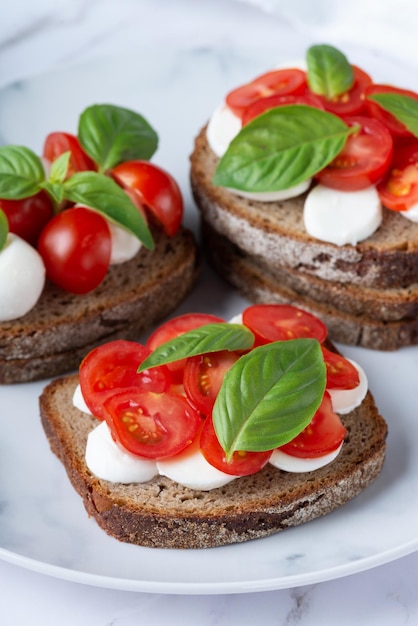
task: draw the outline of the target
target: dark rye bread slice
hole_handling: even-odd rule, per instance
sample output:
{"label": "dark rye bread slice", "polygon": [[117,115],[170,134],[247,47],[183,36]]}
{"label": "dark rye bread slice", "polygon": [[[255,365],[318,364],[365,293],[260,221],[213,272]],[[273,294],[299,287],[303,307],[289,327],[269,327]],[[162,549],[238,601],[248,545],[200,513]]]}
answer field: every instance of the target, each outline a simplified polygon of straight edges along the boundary
{"label": "dark rye bread slice", "polygon": [[[260,264],[259,259],[245,253],[227,239],[221,236],[204,222],[203,227],[206,253],[209,261],[214,268],[219,273],[245,297],[254,303],[287,303],[304,308],[322,319],[328,328],[329,336],[334,342],[385,351],[396,350],[402,347],[418,344],[418,317],[389,321],[379,320],[374,314],[376,308],[388,306],[383,302],[369,302],[370,308],[367,312],[367,300],[359,287],[352,286],[348,287],[339,292],[337,283],[329,283],[329,287],[321,289],[316,278],[309,277],[306,281],[296,272],[289,273],[288,269],[270,271],[264,264]],[[361,312],[355,313],[362,305],[366,305],[366,309]],[[416,303],[409,302],[411,309],[415,311]],[[341,304],[341,308],[335,308],[335,299]],[[398,303],[399,307],[405,308],[405,303]],[[317,297],[324,296],[323,301]]]}
{"label": "dark rye bread slice", "polygon": [[375,288],[399,288],[418,282],[418,224],[409,221],[394,211],[384,210],[382,225],[372,236],[356,245],[338,246],[312,238],[306,233],[303,222],[303,210],[304,196],[281,202],[266,203],[247,200],[222,188],[213,186],[211,182],[218,160],[206,141],[206,127],[197,136],[191,159],[191,182],[194,198],[204,220],[247,253],[259,256],[272,267],[276,266],[292,268],[325,280],[348,283]]}
{"label": "dark rye bread slice", "polygon": [[196,243],[193,234],[187,229],[181,228],[175,237],[169,238],[156,228],[153,232],[155,248],[151,251],[143,247],[133,259],[123,264],[111,266],[103,283],[91,293],[81,296],[69,294],[48,283],[36,307],[19,320],[0,323],[0,383],[5,384],[24,382],[56,376],[77,368],[82,358],[96,345],[118,338],[133,339],[150,326],[173,311],[191,289],[197,277],[199,265]]}
{"label": "dark rye bread slice", "polygon": [[290,474],[277,469],[268,464],[262,471],[254,475],[237,479],[225,486],[211,491],[196,491],[182,486],[165,477],[157,477],[144,484],[115,484],[96,478],[87,468],[84,458],[88,433],[98,424],[97,420],[81,412],[72,405],[72,396],[79,378],[74,375],[53,381],[44,390],[40,398],[41,421],[52,450],[63,464],[73,486],[82,498],[87,512],[105,532],[121,541],[149,547],[166,548],[208,548],[265,537],[329,513],[355,497],[377,477],[383,465],[386,447],[387,425],[378,412],[370,391],[360,407],[341,418],[349,432],[340,454],[330,465],[310,473]]}

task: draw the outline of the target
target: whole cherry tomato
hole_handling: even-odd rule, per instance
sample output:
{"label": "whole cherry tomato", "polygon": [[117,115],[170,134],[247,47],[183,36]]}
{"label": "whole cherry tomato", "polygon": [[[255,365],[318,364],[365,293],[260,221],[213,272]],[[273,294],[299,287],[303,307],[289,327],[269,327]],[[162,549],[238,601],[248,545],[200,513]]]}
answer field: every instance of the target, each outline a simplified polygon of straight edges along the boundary
{"label": "whole cherry tomato", "polygon": [[41,191],[33,196],[18,200],[10,200],[0,199],[0,207],[5,213],[8,220],[10,233],[11,232],[19,236],[35,247],[36,247],[40,233],[44,227],[53,215],[53,208],[51,199],[45,191]]}
{"label": "whole cherry tomato", "polygon": [[41,233],[38,244],[38,250],[43,258],[49,280],[65,290],[77,294],[85,294],[94,289],[101,283],[105,276],[109,266],[111,251],[111,236],[107,221],[98,213],[85,207],[73,207],[57,214],[50,220]]}
{"label": "whole cherry tomato", "polygon": [[174,236],[180,227],[183,215],[183,200],[180,189],[173,177],[163,169],[147,161],[135,160],[119,164],[110,172],[119,185],[131,191],[130,198],[136,197],[138,205],[144,207],[150,212],[162,226],[165,233],[169,236]]}

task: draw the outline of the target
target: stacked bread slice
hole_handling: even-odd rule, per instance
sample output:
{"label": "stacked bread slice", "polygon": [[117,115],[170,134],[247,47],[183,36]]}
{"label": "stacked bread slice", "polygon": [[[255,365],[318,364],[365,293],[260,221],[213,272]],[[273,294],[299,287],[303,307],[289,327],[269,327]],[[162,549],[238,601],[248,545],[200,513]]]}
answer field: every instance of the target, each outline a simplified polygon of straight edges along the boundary
{"label": "stacked bread slice", "polygon": [[191,159],[191,184],[196,204],[200,211],[204,244],[211,264],[228,281],[253,302],[283,302],[299,305],[317,315],[327,324],[331,339],[338,342],[381,350],[393,350],[418,343],[418,224],[410,221],[397,212],[384,209],[382,224],[373,235],[355,245],[348,244],[340,246],[315,239],[306,232],[303,220],[304,196],[278,202],[265,203],[244,198],[224,188],[213,186],[212,180],[218,161],[206,140],[206,127],[197,136]]}

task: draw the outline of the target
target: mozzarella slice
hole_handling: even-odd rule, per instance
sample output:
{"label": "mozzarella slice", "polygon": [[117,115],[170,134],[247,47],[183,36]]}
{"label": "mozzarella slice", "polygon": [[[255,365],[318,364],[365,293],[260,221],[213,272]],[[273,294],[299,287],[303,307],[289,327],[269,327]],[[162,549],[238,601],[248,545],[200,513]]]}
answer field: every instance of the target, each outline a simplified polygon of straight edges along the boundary
{"label": "mozzarella slice", "polygon": [[113,265],[126,262],[135,257],[142,246],[141,242],[135,235],[124,228],[108,220],[108,224],[111,236],[111,253],[110,264]]}
{"label": "mozzarella slice", "polygon": [[415,204],[407,210],[405,211],[400,211],[401,215],[413,222],[418,222],[418,204]]}
{"label": "mozzarella slice", "polygon": [[327,389],[327,390],[331,397],[333,410],[337,413],[342,414],[346,414],[353,410],[361,404],[367,393],[368,389],[368,380],[365,372],[361,366],[350,359],[346,359],[350,361],[357,370],[359,374],[359,385],[353,389],[346,390],[344,389]]}
{"label": "mozzarella slice", "polygon": [[241,129],[241,121],[228,107],[225,103],[223,103],[217,107],[209,120],[206,132],[207,140],[212,150],[219,158],[223,156],[233,138],[238,134]]}
{"label": "mozzarella slice", "polygon": [[87,405],[85,401],[82,393],[80,384],[78,384],[75,389],[73,394],[72,403],[73,401],[73,406],[79,410],[87,414],[91,415],[91,412]]}
{"label": "mozzarella slice", "polygon": [[43,290],[45,282],[45,267],[41,256],[31,245],[15,234],[9,233],[4,247],[0,252],[0,321],[9,321],[22,317],[35,306]]}
{"label": "mozzarella slice", "polygon": [[159,473],[184,486],[197,490],[209,490],[221,487],[235,479],[236,477],[222,472],[208,463],[200,451],[198,441],[196,441],[184,451],[176,456],[165,459],[161,459],[157,461],[157,466]]}
{"label": "mozzarella slice", "polygon": [[365,189],[351,192],[335,190],[319,184],[312,189],[307,196],[304,205],[304,221],[306,230],[312,237],[341,246],[347,244],[357,245],[356,243],[371,236],[380,225],[382,220],[382,209],[376,187],[370,186]]}
{"label": "mozzarella slice", "polygon": [[285,453],[278,449],[274,450],[269,460],[272,465],[277,468],[287,472],[298,473],[314,471],[330,463],[338,456],[343,444],[341,444],[335,451],[317,458],[298,458]]}
{"label": "mozzarella slice", "polygon": [[86,463],[91,472],[99,478],[115,483],[140,483],[149,481],[158,474],[156,463],[154,460],[145,459],[132,454],[124,450],[113,440],[106,422],[102,422],[88,434],[85,456]]}

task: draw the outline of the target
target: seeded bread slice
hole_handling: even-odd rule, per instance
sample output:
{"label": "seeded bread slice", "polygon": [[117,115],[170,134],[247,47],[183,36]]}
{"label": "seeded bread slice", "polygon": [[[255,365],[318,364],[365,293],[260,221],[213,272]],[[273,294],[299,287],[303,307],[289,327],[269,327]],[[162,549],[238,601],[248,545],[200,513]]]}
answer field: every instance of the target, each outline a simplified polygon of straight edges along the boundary
{"label": "seeded bread slice", "polygon": [[197,136],[191,159],[191,182],[194,198],[204,220],[218,232],[240,247],[244,252],[258,256],[270,267],[288,267],[325,280],[374,288],[394,288],[405,287],[418,282],[418,224],[411,222],[396,212],[384,209],[383,223],[372,236],[356,245],[339,246],[318,240],[308,235],[303,225],[303,212],[304,196],[281,202],[267,203],[251,201],[240,197],[221,187],[214,187],[211,182],[218,160],[206,141],[206,127]]}
{"label": "seeded bread slice", "polygon": [[117,338],[135,338],[148,327],[174,310],[191,289],[197,277],[199,265],[196,245],[193,235],[188,229],[182,228],[174,238],[167,237],[158,229],[153,232],[156,247],[152,251],[142,248],[132,260],[123,264],[111,266],[103,283],[91,293],[81,296],[69,294],[48,283],[36,307],[19,320],[0,323],[0,384],[24,382],[55,376],[77,368],[82,358],[96,345]]}
{"label": "seeded bread slice", "polygon": [[115,484],[96,478],[87,468],[84,458],[88,433],[98,424],[97,420],[79,411],[72,405],[72,396],[78,381],[77,374],[53,381],[46,386],[40,398],[41,421],[52,450],[63,464],[73,486],[82,498],[88,515],[94,518],[100,527],[110,535],[121,541],[148,547],[167,548],[208,548],[265,537],[329,513],[355,497],[377,477],[383,465],[386,447],[387,426],[377,409],[370,392],[359,408],[341,418],[349,432],[340,454],[332,464],[310,473],[292,474],[281,471],[268,464],[262,471],[254,475],[240,478],[225,486],[211,491],[196,491],[182,486],[165,477],[157,477],[144,484]]}

